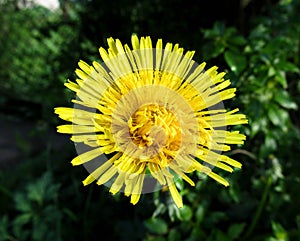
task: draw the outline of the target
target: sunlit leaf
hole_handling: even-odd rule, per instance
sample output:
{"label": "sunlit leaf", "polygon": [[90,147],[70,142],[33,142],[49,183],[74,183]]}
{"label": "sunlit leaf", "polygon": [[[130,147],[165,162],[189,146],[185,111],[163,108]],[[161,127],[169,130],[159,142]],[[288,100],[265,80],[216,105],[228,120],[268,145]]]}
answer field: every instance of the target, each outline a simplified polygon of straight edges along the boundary
{"label": "sunlit leaf", "polygon": [[273,221],[272,224],[272,228],[275,235],[278,240],[282,241],[286,241],[288,240],[288,236],[284,228],[283,227],[280,223],[277,223]]}
{"label": "sunlit leaf", "polygon": [[224,55],[225,60],[229,66],[231,70],[237,74],[241,73],[245,68],[247,63],[246,57],[242,54],[237,52],[230,51],[226,51]]}
{"label": "sunlit leaf", "polygon": [[297,109],[297,104],[294,102],[292,100],[288,92],[284,90],[280,91],[279,91],[275,93],[275,98],[274,96],[275,101],[283,107],[287,108],[288,109]]}

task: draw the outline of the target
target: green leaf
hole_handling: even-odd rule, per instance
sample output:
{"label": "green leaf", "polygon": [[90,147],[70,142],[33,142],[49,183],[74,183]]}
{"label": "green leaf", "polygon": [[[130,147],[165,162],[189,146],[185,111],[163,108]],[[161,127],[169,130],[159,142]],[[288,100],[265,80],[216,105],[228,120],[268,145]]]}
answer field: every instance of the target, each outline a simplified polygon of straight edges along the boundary
{"label": "green leaf", "polygon": [[290,121],[289,118],[289,113],[285,110],[274,105],[270,105],[268,111],[268,116],[271,122],[276,126],[279,126],[285,133],[288,129],[288,125]]}
{"label": "green leaf", "polygon": [[276,141],[273,136],[269,135],[271,134],[269,133],[268,132],[265,138],[265,146],[269,152],[273,152],[275,149],[276,151],[277,145]]}
{"label": "green leaf", "polygon": [[276,65],[277,68],[284,71],[289,72],[299,73],[300,70],[299,69],[295,64],[289,62],[283,61],[279,61]]}
{"label": "green leaf", "polygon": [[224,212],[218,211],[217,211],[210,213],[210,214],[207,218],[207,223],[210,223],[212,225],[221,221],[222,219],[223,221],[226,217],[226,214]]}
{"label": "green leaf", "polygon": [[179,219],[184,221],[188,221],[192,218],[193,214],[192,209],[188,206],[184,205],[186,206],[183,206],[183,207],[179,209],[179,215],[180,213]]}
{"label": "green leaf", "polygon": [[212,29],[207,29],[203,30],[204,38],[209,39],[214,39],[216,37],[223,36],[225,30],[225,26],[223,22],[222,22],[216,21],[218,22],[214,22],[216,23],[214,24]]}
{"label": "green leaf", "polygon": [[279,126],[279,125],[283,124],[279,114],[280,108],[276,105],[269,105],[268,110],[268,115],[269,119],[275,126]]}
{"label": "green leaf", "polygon": [[267,76],[270,77],[275,76],[277,72],[276,73],[276,69],[272,66],[271,65],[268,69],[268,72]]}
{"label": "green leaf", "polygon": [[30,202],[27,198],[26,199],[24,195],[20,193],[16,193],[14,198],[15,204],[16,209],[19,211],[23,212],[27,212],[31,211],[31,206]]}
{"label": "green leaf", "polygon": [[225,26],[224,22],[217,21],[217,23],[216,21],[213,27],[214,31],[220,35],[223,35],[225,31]]}
{"label": "green leaf", "polygon": [[286,231],[285,230],[282,226],[281,224],[274,222],[272,222],[272,228],[275,235],[278,240],[282,241],[286,241],[288,240],[288,236]]}
{"label": "green leaf", "polygon": [[269,237],[264,240],[266,241],[277,241],[279,240],[273,237]]}
{"label": "green leaf", "polygon": [[219,230],[216,231],[216,236],[215,241],[232,241],[231,237],[228,237],[226,234]]}
{"label": "green leaf", "polygon": [[29,194],[28,192],[28,197],[31,201],[35,201],[39,204],[41,205],[43,201],[44,193],[45,190],[40,187],[39,186],[34,184],[35,185],[29,185],[28,188]]}
{"label": "green leaf", "polygon": [[1,217],[0,222],[0,241],[5,241],[9,240],[9,235],[8,228],[9,222],[8,217],[9,216],[5,215]]}
{"label": "green leaf", "polygon": [[240,236],[244,229],[246,225],[245,223],[236,223],[238,224],[234,224],[229,227],[228,232],[228,236],[234,240],[240,237]]}
{"label": "green leaf", "polygon": [[30,222],[32,217],[31,214],[21,214],[23,215],[19,215],[13,222],[13,231],[14,235],[18,237],[22,237],[21,241],[22,240],[27,240],[27,235],[29,235],[29,231],[26,227],[32,222]]}
{"label": "green leaf", "polygon": [[295,109],[295,111],[298,107],[296,103],[292,101],[291,97],[290,97],[288,92],[284,90],[280,91],[278,91],[275,95],[274,100],[275,98],[275,101],[283,107],[287,108],[288,109]]}
{"label": "green leaf", "polygon": [[225,46],[220,44],[216,44],[212,42],[208,42],[210,43],[205,44],[202,49],[203,58],[206,60],[208,60],[212,58],[214,58],[218,56],[224,52],[225,48]]}
{"label": "green leaf", "polygon": [[283,88],[287,88],[287,81],[286,77],[285,72],[281,71],[276,71],[275,79]]}
{"label": "green leaf", "polygon": [[35,182],[31,183],[28,187],[28,198],[33,201],[37,202],[41,206],[43,202],[55,199],[57,195],[57,191],[58,191],[60,185],[52,183],[52,179],[51,174],[50,172],[47,172]]}
{"label": "green leaf", "polygon": [[14,219],[14,225],[16,225],[21,226],[26,224],[30,222],[32,217],[31,213],[24,213],[26,214],[22,214],[18,216]]}
{"label": "green leaf", "polygon": [[191,237],[190,241],[191,240],[195,240],[193,241],[202,240],[206,240],[205,237],[206,239],[206,235],[203,230],[203,229],[196,225],[195,225],[193,229],[192,228]]}
{"label": "green leaf", "polygon": [[149,237],[146,237],[145,241],[164,241],[167,240],[163,237],[151,236],[147,236]]}
{"label": "green leaf", "polygon": [[200,223],[203,221],[205,214],[205,210],[204,206],[201,205],[199,206],[198,207],[195,214],[196,220],[199,224]]}
{"label": "green leaf", "polygon": [[241,46],[246,44],[247,42],[245,38],[243,36],[237,35],[238,36],[233,36],[233,37],[229,39],[232,44]]}
{"label": "green leaf", "polygon": [[157,234],[166,234],[168,231],[168,226],[166,222],[162,219],[158,218],[151,218],[147,220],[144,223],[147,229],[151,232]]}
{"label": "green leaf", "polygon": [[38,218],[36,219],[35,219],[33,223],[32,238],[35,241],[41,240],[45,240],[45,236],[47,235],[49,231],[45,222],[44,222]]}
{"label": "green leaf", "polygon": [[224,57],[226,62],[230,68],[234,73],[239,74],[245,69],[247,63],[246,58],[245,56],[240,53],[232,51],[231,52],[230,50],[225,52]]}
{"label": "green leaf", "polygon": [[282,166],[279,160],[274,156],[273,156],[272,160],[271,158],[272,167],[270,175],[271,175],[273,180],[276,181],[276,180],[284,178],[282,171]]}
{"label": "green leaf", "polygon": [[177,178],[175,182],[176,187],[181,191],[184,189],[184,183],[183,179],[179,178]]}
{"label": "green leaf", "polygon": [[181,236],[180,231],[179,233],[176,229],[172,229],[169,231],[168,238],[167,240],[170,241],[181,241]]}

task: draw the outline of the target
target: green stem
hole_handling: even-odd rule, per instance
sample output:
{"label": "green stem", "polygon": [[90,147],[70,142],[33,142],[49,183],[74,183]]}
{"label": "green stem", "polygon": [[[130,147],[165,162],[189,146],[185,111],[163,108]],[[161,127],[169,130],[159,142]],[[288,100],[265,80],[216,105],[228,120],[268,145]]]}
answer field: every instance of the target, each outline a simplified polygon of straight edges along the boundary
{"label": "green stem", "polygon": [[252,233],[256,226],[259,219],[261,215],[267,199],[272,182],[272,178],[270,175],[267,180],[267,182],[261,199],[258,207],[256,211],[253,219],[248,230],[247,231],[245,235],[245,239],[247,239]]}
{"label": "green stem", "polygon": [[93,189],[94,189],[92,185],[91,185],[89,189],[88,195],[86,200],[84,209],[83,214],[83,221],[84,237],[86,241],[88,238],[88,234],[90,231],[88,227],[88,220],[87,218],[88,214],[91,201],[92,193],[93,193]]}
{"label": "green stem", "polygon": [[297,53],[295,55],[295,63],[298,67],[300,56],[300,40],[298,40],[298,46]]}

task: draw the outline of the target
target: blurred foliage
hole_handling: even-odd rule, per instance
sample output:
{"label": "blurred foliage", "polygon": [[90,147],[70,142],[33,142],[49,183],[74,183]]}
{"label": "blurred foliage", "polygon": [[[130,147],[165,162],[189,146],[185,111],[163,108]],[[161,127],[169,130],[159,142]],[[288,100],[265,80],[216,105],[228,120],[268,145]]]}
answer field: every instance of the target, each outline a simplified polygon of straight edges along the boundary
{"label": "blurred foliage", "polygon": [[[68,17],[62,18],[61,13],[52,12],[44,7],[34,5],[30,8],[16,9],[16,1],[8,1],[0,5],[1,14],[0,19],[1,23],[0,28],[1,33],[0,42],[0,49],[1,53],[0,58],[1,67],[0,72],[0,92],[1,96],[0,101],[2,110],[9,113],[18,111],[25,116],[36,116],[40,115],[45,118],[52,118],[48,110],[54,106],[66,102],[65,91],[62,86],[66,79],[71,73],[75,63],[74,57],[80,58],[73,50],[79,46],[78,37],[78,19],[74,9],[68,13]],[[10,110],[11,106],[20,105],[20,107]]]}
{"label": "blurred foliage", "polygon": [[8,231],[9,224],[12,225],[12,229],[15,236],[20,240],[60,240],[60,233],[62,213],[58,208],[56,204],[58,194],[59,184],[53,183],[51,177],[50,173],[46,173],[39,179],[38,179],[33,183],[28,184],[24,192],[16,192],[14,195],[15,208],[19,213],[14,219],[11,224],[8,223],[8,217],[4,216],[2,219],[2,227],[0,240],[7,240],[11,237]]}
{"label": "blurred foliage", "polygon": [[[53,113],[53,106],[68,105],[71,94],[62,86],[66,78],[74,78],[73,71],[79,58],[88,61],[97,60],[97,48],[105,43],[106,38],[112,36],[128,42],[133,31],[139,35],[151,35],[154,39],[161,36],[164,41],[178,42],[188,49],[195,49],[197,61],[206,61],[209,66],[216,65],[227,73],[237,91],[237,95],[233,101],[227,101],[226,106],[239,109],[249,117],[249,125],[238,128],[248,136],[245,146],[235,148],[229,154],[243,163],[243,169],[230,174],[230,188],[224,188],[199,173],[190,176],[196,182],[196,187],[190,187],[180,179],[176,184],[183,197],[185,205],[182,209],[177,209],[168,193],[163,191],[145,195],[135,207],[122,195],[111,196],[106,188],[93,185],[82,187],[80,182],[86,175],[84,168],[70,168],[67,162],[75,155],[71,145],[62,152],[46,150],[34,157],[26,156],[21,164],[8,172],[0,170],[0,240],[98,240],[103,238],[111,240],[180,241],[204,240],[215,241],[248,240],[255,241],[300,240],[300,181],[299,146],[300,140],[299,125],[300,83],[300,0],[264,1],[249,0],[233,1],[207,1],[194,5],[178,0],[107,1],[77,0],[60,0],[60,9],[53,11],[31,4],[28,8],[21,7],[25,1],[11,0],[0,0],[0,31],[0,109],[3,114],[16,116],[21,119],[42,120],[51,127],[57,122]],[[216,6],[224,10],[221,14],[216,14]]]}

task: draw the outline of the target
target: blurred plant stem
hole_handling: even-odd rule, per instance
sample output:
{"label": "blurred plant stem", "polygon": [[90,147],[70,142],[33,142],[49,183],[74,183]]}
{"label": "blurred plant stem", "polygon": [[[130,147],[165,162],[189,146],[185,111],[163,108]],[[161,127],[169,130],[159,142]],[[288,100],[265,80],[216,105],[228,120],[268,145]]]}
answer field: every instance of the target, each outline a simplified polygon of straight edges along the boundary
{"label": "blurred plant stem", "polygon": [[91,185],[88,192],[88,196],[87,196],[83,212],[83,222],[84,236],[86,241],[88,239],[90,230],[89,229],[88,218],[88,214],[90,206],[92,194],[94,189],[94,186]]}
{"label": "blurred plant stem", "polygon": [[9,236],[7,237],[9,241],[18,241],[20,240],[12,236]]}
{"label": "blurred plant stem", "polygon": [[265,206],[267,198],[269,194],[270,188],[272,184],[272,177],[270,174],[267,179],[265,188],[261,199],[258,207],[256,211],[253,219],[245,235],[245,240],[249,237],[250,237],[257,224],[259,219],[260,219],[263,209]]}

